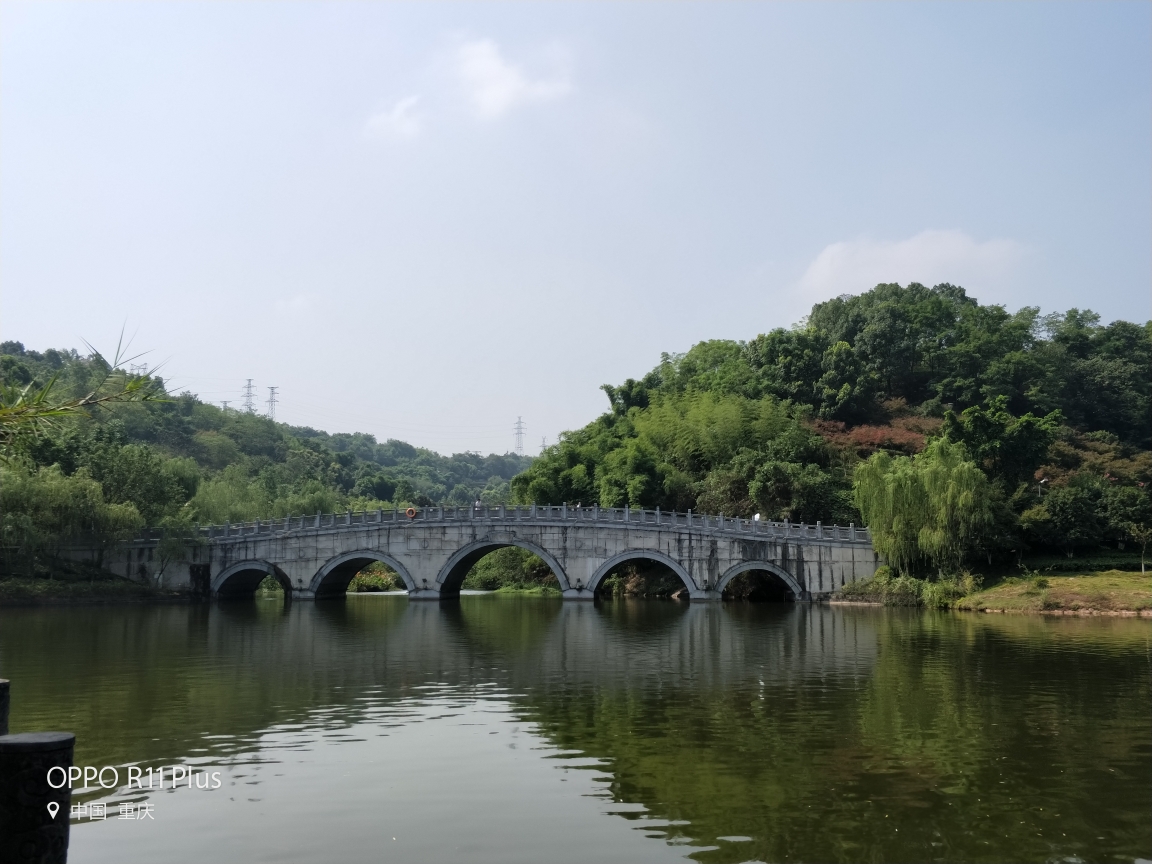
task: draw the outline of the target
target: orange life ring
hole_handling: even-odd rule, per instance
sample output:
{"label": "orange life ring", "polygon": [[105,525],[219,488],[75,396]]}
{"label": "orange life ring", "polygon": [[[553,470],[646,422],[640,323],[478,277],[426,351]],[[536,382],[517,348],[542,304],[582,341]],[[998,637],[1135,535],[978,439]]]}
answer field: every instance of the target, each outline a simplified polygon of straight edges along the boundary
{"label": "orange life ring", "polygon": [[415,508],[409,507],[405,512],[408,519],[414,519],[416,515],[416,511]]}

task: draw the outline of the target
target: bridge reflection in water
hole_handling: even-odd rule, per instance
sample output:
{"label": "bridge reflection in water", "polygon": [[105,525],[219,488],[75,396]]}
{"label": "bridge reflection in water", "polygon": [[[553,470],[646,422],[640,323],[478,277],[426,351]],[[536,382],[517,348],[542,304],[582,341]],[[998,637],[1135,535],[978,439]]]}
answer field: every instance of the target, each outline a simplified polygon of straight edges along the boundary
{"label": "bridge reflection in water", "polygon": [[[287,860],[379,861],[394,834],[411,844],[391,860],[508,861],[655,860],[651,850],[692,851],[696,860],[923,860],[924,850],[947,849],[947,860],[1044,860],[1093,848],[1129,861],[1146,846],[1148,712],[1147,625],[1144,621],[1048,621],[802,604],[707,604],[622,600],[593,605],[533,597],[465,596],[453,604],[412,603],[402,596],[367,595],[325,604],[258,601],[176,607],[0,610],[0,668],[19,685],[13,728],[68,728],[78,733],[77,764],[158,766],[192,762],[222,768],[229,782],[223,795],[162,796],[163,833],[79,825],[72,836],[78,860],[189,860],[222,844],[245,860],[267,859],[278,848]],[[660,843],[630,847],[598,813],[618,813]]]}

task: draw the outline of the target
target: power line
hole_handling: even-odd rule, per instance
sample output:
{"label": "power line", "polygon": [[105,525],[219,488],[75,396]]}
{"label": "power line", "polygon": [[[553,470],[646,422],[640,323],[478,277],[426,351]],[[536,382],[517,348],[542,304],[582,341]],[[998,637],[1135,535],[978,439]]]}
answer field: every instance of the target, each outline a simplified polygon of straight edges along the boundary
{"label": "power line", "polygon": [[251,414],[255,412],[255,388],[253,384],[253,379],[247,379],[247,382],[243,389],[243,393],[242,400],[245,412]]}
{"label": "power line", "polygon": [[267,401],[268,410],[267,415],[270,419],[275,420],[277,400],[277,395],[276,393],[279,387],[273,386],[268,387],[269,393],[269,397]]}
{"label": "power line", "polygon": [[523,441],[526,427],[522,420],[522,417],[518,417],[514,429],[515,439],[516,443],[515,448],[518,456],[523,456]]}

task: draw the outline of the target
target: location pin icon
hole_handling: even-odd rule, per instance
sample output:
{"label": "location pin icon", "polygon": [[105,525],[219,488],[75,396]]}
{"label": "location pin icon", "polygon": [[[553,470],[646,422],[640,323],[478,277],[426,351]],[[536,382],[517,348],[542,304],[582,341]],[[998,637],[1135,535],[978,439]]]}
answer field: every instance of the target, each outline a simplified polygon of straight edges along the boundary
{"label": "location pin icon", "polygon": [[47,808],[51,819],[55,819],[56,816],[60,808],[60,806],[58,802],[53,801],[53,802],[48,803]]}

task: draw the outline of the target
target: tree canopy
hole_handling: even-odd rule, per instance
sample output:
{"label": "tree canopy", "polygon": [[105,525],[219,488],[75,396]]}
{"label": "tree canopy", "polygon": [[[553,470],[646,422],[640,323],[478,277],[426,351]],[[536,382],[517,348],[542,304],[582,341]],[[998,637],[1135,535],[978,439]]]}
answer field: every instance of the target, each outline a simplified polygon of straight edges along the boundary
{"label": "tree canopy", "polygon": [[511,485],[514,496],[524,503],[596,502],[603,506],[661,507],[800,521],[867,522],[885,551],[910,571],[956,567],[974,555],[994,556],[1040,548],[1085,549],[1104,543],[1138,542],[1143,517],[1123,517],[1119,496],[1146,503],[1152,471],[1152,325],[1118,321],[1105,325],[1087,309],[1044,316],[1033,306],[1010,313],[999,305],[982,305],[956,285],[882,284],[858,296],[843,296],[814,306],[809,317],[791,329],[776,328],[747,342],[710,339],[681,354],[668,354],[644,377],[604,386],[610,410],[583,428],[566,434]]}

